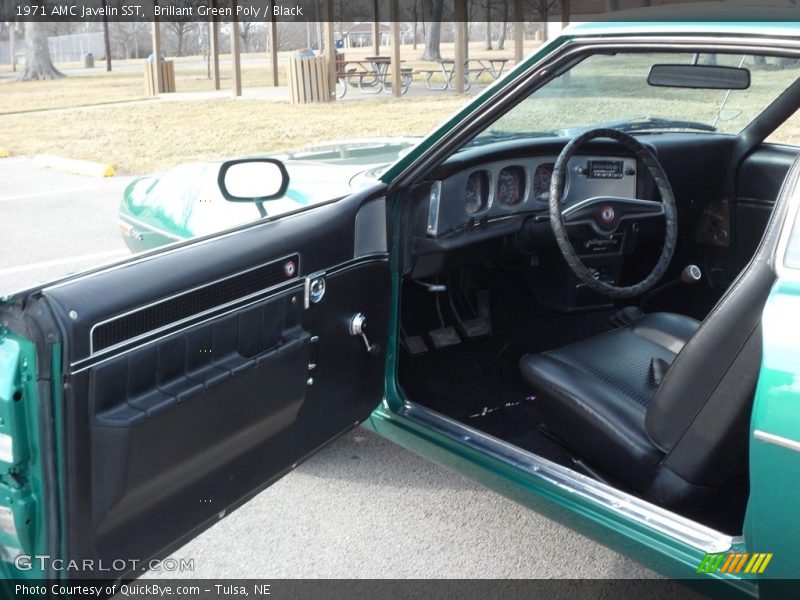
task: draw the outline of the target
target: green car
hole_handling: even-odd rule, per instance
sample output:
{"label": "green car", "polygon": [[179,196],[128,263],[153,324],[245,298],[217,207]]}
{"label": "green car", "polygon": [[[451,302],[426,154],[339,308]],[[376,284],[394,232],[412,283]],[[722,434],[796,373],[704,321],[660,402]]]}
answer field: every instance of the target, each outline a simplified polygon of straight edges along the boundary
{"label": "green car", "polygon": [[[110,578],[136,576],[136,564],[165,555],[217,521],[350,428],[362,425],[421,455],[464,474],[667,575],[721,585],[726,596],[787,597],[777,582],[798,577],[800,470],[800,175],[799,147],[769,140],[793,138],[800,101],[800,26],[793,23],[594,23],[570,27],[477,97],[368,184],[352,186],[353,165],[343,165],[341,185],[320,189],[313,173],[274,157],[231,160],[209,168],[221,200],[240,220],[207,230],[167,217],[158,226],[169,240],[191,238],[6,298],[0,312],[0,543],[4,576],[59,579],[88,576],[31,558],[44,555],[115,568]],[[132,201],[123,207],[144,239],[154,221]],[[288,198],[298,205],[272,211]]]}
{"label": "green car", "polygon": [[119,211],[119,228],[126,245],[134,252],[152,249],[166,244],[207,235],[269,216],[274,216],[316,203],[341,197],[374,183],[387,166],[409,151],[420,140],[415,137],[356,139],[317,144],[291,152],[265,155],[281,159],[286,167],[292,182],[283,196],[270,202],[268,208],[262,203],[231,204],[224,199],[218,186],[218,175],[221,162],[199,163],[183,165],[161,174],[151,175],[135,179],[125,189]]}

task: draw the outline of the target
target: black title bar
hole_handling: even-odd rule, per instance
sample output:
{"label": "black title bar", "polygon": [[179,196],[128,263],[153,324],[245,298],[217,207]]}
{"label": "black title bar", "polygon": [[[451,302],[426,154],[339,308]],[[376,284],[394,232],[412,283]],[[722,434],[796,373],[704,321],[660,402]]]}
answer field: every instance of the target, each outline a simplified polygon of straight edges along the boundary
{"label": "black title bar", "polygon": [[[71,1],[49,0],[0,0],[0,21],[13,22],[37,21],[44,22],[96,22],[106,20],[118,22],[145,21],[257,21],[300,22],[313,21],[356,22],[376,20],[375,7],[377,6],[377,21],[390,22],[392,0],[85,0]],[[618,0],[620,11],[604,11],[608,3],[598,0],[396,0],[398,4],[398,22],[454,22],[456,3],[462,2],[464,20],[478,22],[514,22],[517,8],[521,9],[522,21],[533,22],[548,20],[590,21],[800,21],[800,6],[788,0],[745,0],[709,2],[705,0],[651,0],[651,6],[643,8],[641,0]]]}

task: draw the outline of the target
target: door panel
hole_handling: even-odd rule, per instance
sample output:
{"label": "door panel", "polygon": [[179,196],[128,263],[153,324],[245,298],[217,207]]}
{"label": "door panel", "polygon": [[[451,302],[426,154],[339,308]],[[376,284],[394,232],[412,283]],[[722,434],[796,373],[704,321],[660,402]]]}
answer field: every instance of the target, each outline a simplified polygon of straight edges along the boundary
{"label": "door panel", "polygon": [[[64,535],[69,559],[101,558],[106,566],[116,559],[146,559],[166,553],[269,484],[339,434],[366,418],[383,397],[384,352],[368,353],[362,338],[350,335],[350,319],[359,312],[367,316],[369,341],[385,349],[389,318],[390,282],[383,187],[378,187],[334,203],[196,243],[52,286],[41,291],[61,330],[64,343],[64,421],[61,425],[65,446]],[[310,301],[308,275],[324,278],[325,292],[318,304]]]}
{"label": "door panel", "polygon": [[738,171],[734,213],[735,219],[734,239],[735,249],[735,270],[740,270],[749,262],[761,240],[782,184],[789,169],[797,155],[797,148],[785,146],[763,145],[742,161]]}

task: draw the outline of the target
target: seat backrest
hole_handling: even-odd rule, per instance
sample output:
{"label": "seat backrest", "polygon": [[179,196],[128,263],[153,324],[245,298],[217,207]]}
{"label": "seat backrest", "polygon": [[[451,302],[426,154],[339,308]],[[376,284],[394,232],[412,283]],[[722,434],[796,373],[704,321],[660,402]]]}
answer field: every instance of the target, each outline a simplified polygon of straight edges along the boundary
{"label": "seat backrest", "polygon": [[717,486],[727,481],[731,474],[746,463],[748,432],[752,401],[761,362],[761,315],[776,276],[772,262],[790,199],[796,193],[800,176],[800,156],[788,170],[760,245],[749,262],[674,360],[647,411],[645,421],[646,432],[654,444],[667,454],[661,465],[693,486]]}

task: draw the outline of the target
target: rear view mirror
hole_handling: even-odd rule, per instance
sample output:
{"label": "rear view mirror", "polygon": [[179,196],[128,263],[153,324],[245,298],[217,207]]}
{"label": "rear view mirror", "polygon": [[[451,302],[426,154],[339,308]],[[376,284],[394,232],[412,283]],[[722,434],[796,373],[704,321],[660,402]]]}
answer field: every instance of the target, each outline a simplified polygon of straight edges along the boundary
{"label": "rear view mirror", "polygon": [[277,159],[267,158],[246,158],[227,161],[220,166],[218,178],[218,184],[224,198],[229,201],[236,202],[261,202],[282,197],[285,193],[289,183],[289,175],[283,163]]}
{"label": "rear view mirror", "polygon": [[662,64],[656,64],[651,67],[647,81],[650,86],[701,89],[742,90],[749,88],[751,83],[750,70],[743,68],[729,67],[712,65]]}

